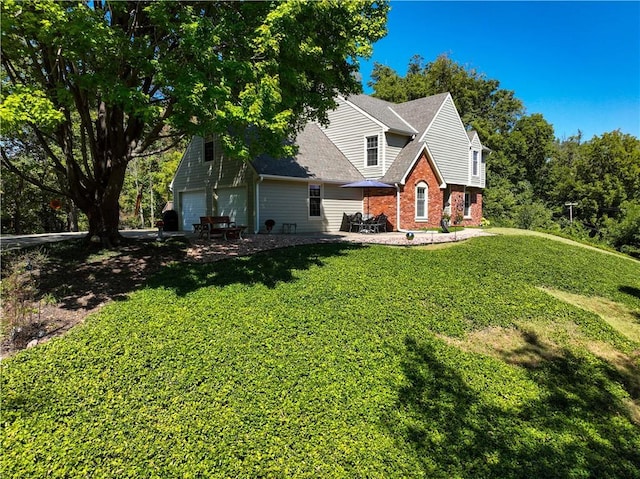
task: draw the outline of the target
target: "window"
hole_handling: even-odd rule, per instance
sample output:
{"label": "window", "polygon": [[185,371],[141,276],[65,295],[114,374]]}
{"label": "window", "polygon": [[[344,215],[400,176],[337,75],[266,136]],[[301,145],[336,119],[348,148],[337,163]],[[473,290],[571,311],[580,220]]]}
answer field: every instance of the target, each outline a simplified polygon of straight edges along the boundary
{"label": "window", "polygon": [[465,191],[464,196],[464,217],[471,217],[471,193]]}
{"label": "window", "polygon": [[378,166],[378,136],[371,136],[366,138],[366,166]]}
{"label": "window", "polygon": [[416,200],[415,213],[416,219],[427,219],[428,213],[428,187],[426,183],[420,182],[416,187]]}
{"label": "window", "polygon": [[321,217],[321,186],[317,184],[309,184],[309,217]]}
{"label": "window", "polygon": [[213,161],[215,148],[214,141],[211,139],[205,141],[204,146],[204,162],[209,162]]}
{"label": "window", "polygon": [[474,176],[478,176],[479,174],[479,152],[477,151],[473,151],[472,168],[472,175]]}

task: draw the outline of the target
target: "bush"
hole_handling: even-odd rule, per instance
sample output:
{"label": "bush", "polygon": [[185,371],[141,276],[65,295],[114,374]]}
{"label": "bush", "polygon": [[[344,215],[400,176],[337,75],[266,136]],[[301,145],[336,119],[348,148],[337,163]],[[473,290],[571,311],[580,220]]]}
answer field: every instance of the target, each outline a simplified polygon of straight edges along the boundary
{"label": "bush", "polygon": [[41,250],[35,250],[3,258],[3,264],[1,285],[2,295],[2,310],[1,333],[2,339],[7,339],[13,342],[23,342],[31,337],[34,327],[38,326],[39,319],[38,315],[39,307],[38,298],[39,292],[38,283],[40,270],[48,261],[47,255]]}
{"label": "bush", "polygon": [[625,250],[627,252],[640,251],[640,203],[636,202],[626,202],[621,205],[621,214],[619,220],[609,219],[605,221],[605,238],[612,246],[621,251]]}
{"label": "bush", "polygon": [[514,213],[516,223],[519,228],[524,229],[531,229],[548,228],[553,224],[551,211],[546,208],[541,202],[533,202],[535,203],[519,205],[515,208]]}

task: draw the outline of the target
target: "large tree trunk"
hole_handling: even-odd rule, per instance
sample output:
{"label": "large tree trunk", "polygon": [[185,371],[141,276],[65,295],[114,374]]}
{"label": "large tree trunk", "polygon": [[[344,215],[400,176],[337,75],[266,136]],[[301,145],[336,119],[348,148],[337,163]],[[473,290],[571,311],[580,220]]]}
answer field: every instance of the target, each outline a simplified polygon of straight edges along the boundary
{"label": "large tree trunk", "polygon": [[123,161],[105,171],[104,178],[104,185],[100,184],[94,188],[88,189],[78,183],[71,186],[75,202],[80,210],[86,214],[89,224],[87,240],[95,243],[99,243],[108,248],[117,246],[121,243],[122,237],[119,232],[119,215],[120,211],[119,198],[124,181],[127,163]]}

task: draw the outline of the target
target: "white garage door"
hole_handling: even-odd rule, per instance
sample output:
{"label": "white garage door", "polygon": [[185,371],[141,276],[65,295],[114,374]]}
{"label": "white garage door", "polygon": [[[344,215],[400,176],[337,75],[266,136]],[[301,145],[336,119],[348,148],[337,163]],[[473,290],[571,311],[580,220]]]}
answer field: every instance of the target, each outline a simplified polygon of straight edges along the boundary
{"label": "white garage door", "polygon": [[206,216],[206,199],[204,191],[200,190],[201,191],[185,192],[181,192],[180,210],[180,214],[182,222],[182,230],[189,231],[193,229],[193,223],[200,223],[200,216]]}
{"label": "white garage door", "polygon": [[221,216],[226,215],[230,217],[231,221],[235,221],[239,225],[247,225],[247,191],[245,187],[237,187],[235,188],[221,188],[217,190],[217,214]]}

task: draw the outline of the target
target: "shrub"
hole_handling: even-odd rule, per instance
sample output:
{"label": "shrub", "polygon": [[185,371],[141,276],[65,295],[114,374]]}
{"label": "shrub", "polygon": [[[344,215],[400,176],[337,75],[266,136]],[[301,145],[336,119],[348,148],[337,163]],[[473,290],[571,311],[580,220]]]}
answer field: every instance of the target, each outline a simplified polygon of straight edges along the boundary
{"label": "shrub", "polygon": [[640,252],[640,202],[626,202],[621,205],[621,214],[619,220],[608,219],[605,223],[605,238],[611,245],[622,251],[623,249],[631,252],[636,251]]}
{"label": "shrub", "polygon": [[514,211],[515,220],[519,228],[524,229],[529,229],[544,228],[548,227],[552,224],[551,211],[546,208],[541,202],[536,202],[529,204],[525,204],[517,206]]}
{"label": "shrub", "polygon": [[3,264],[1,285],[2,295],[2,310],[1,337],[16,342],[23,341],[31,335],[33,327],[37,326],[39,306],[38,299],[39,290],[38,283],[40,270],[48,261],[47,255],[41,250],[34,250],[13,256],[9,256],[3,259]]}

